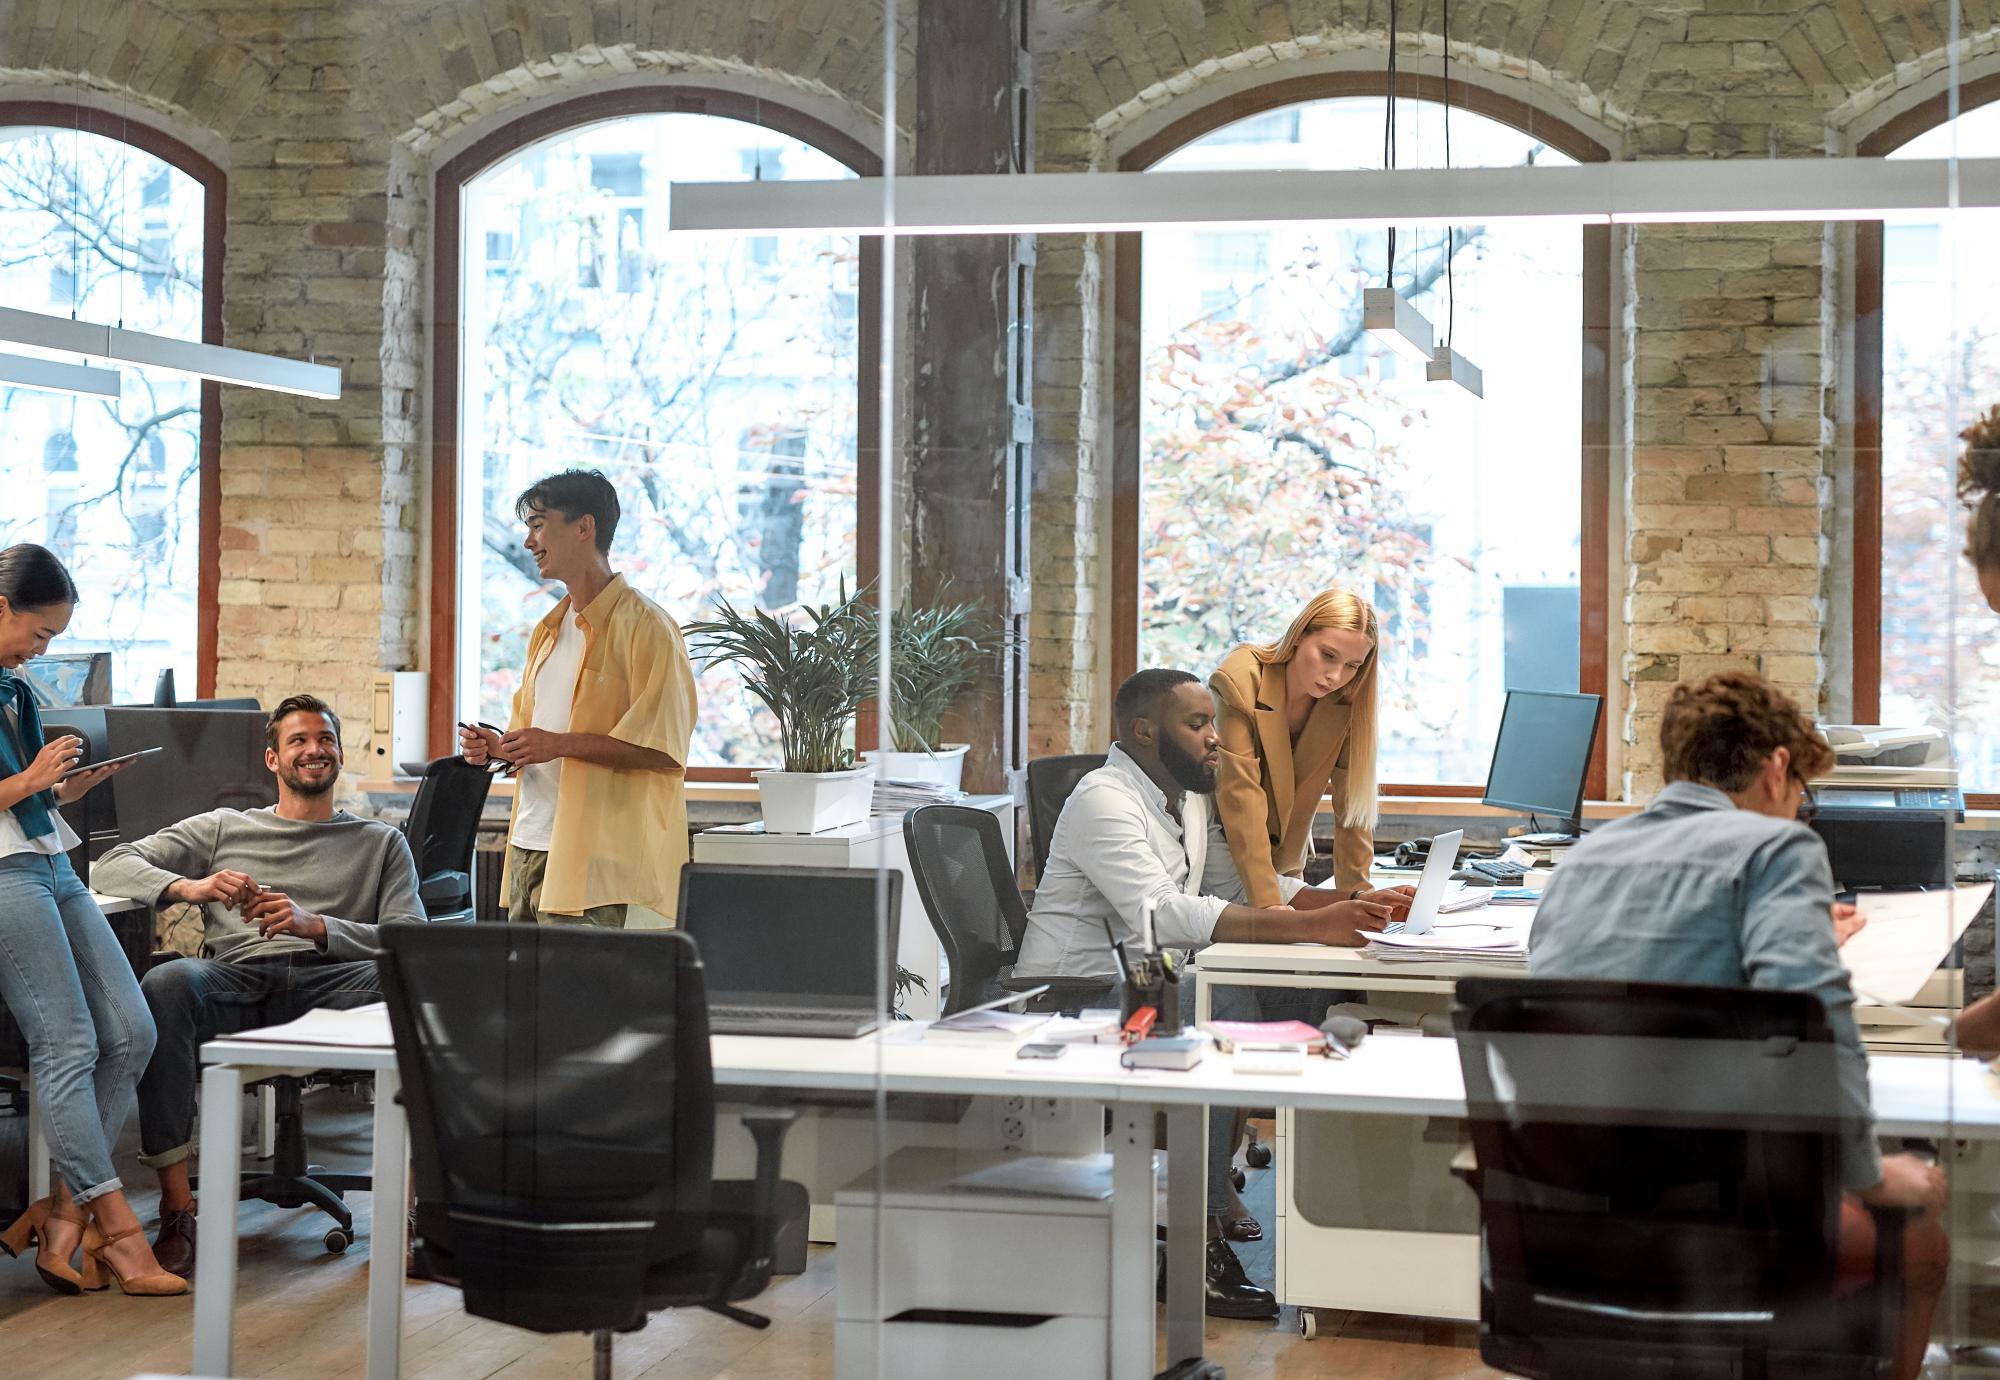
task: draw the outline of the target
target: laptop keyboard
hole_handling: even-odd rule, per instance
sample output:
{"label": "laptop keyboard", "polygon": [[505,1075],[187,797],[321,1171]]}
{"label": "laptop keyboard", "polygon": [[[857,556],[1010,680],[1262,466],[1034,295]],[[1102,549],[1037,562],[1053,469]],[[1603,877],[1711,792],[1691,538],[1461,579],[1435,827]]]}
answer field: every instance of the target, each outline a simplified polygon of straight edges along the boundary
{"label": "laptop keyboard", "polygon": [[725,1021],[736,1024],[816,1023],[856,1025],[869,1018],[869,1014],[850,1007],[819,1007],[787,1005],[780,1007],[743,1004],[710,1004],[709,1011],[711,1021]]}

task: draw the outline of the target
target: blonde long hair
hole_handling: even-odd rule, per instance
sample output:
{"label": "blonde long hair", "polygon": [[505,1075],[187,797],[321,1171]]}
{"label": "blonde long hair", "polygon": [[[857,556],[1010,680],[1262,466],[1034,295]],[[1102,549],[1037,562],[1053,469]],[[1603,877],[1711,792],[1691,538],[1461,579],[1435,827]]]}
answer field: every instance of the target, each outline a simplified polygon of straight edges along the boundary
{"label": "blonde long hair", "polygon": [[1249,644],[1248,650],[1261,665],[1289,663],[1300,640],[1308,633],[1330,628],[1365,634],[1370,648],[1360,670],[1347,686],[1333,694],[1351,703],[1347,748],[1348,765],[1347,790],[1340,821],[1344,826],[1373,828],[1378,816],[1376,757],[1377,753],[1377,668],[1379,661],[1379,633],[1377,611],[1365,600],[1345,589],[1330,588],[1314,596],[1293,620],[1282,637],[1272,644]]}

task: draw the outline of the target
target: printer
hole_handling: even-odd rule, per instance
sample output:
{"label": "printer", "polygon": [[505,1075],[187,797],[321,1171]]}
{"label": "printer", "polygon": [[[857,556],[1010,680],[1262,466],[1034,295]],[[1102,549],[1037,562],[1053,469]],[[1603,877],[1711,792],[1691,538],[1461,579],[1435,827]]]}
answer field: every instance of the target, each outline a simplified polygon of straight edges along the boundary
{"label": "printer", "polygon": [[1817,807],[1812,826],[1826,843],[1837,887],[1844,889],[1901,889],[1949,883],[1952,879],[1951,825],[1963,821],[1963,801],[1949,741],[1941,729],[1827,725],[1822,730],[1835,755],[1835,766],[1813,783]]}

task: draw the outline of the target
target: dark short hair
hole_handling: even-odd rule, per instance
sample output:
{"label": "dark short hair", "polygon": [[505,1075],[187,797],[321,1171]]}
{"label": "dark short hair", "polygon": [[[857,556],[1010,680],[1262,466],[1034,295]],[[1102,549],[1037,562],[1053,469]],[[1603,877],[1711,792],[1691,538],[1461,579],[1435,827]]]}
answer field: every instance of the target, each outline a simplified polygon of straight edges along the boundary
{"label": "dark short hair", "polygon": [[1792,775],[1802,783],[1821,775],[1833,765],[1833,754],[1810,720],[1791,699],[1760,676],[1745,671],[1716,674],[1698,683],[1676,685],[1665,709],[1660,732],[1665,780],[1690,781],[1733,794],[1748,788],[1765,761],[1780,747],[1789,749]]}
{"label": "dark short hair", "polygon": [[1142,717],[1158,720],[1162,701],[1181,685],[1199,682],[1197,677],[1183,670],[1167,668],[1147,668],[1139,671],[1128,677],[1119,687],[1114,697],[1114,720],[1119,737],[1123,737],[1135,720]]}
{"label": "dark short hair", "polygon": [[284,719],[294,713],[302,712],[323,714],[332,722],[336,738],[341,734],[340,718],[330,705],[316,696],[301,693],[290,696],[281,701],[268,715],[266,729],[266,744],[268,749],[275,752],[278,746],[279,728]]}
{"label": "dark short hair", "polygon": [[575,522],[587,514],[595,518],[595,543],[600,553],[608,555],[621,513],[621,507],[615,489],[599,470],[572,469],[542,478],[521,493],[515,504],[517,516],[524,522],[535,513],[557,512],[567,522]]}
{"label": "dark short hair", "polygon": [[78,598],[76,586],[61,560],[45,547],[30,543],[21,543],[0,550],[0,594],[14,610],[39,609],[61,604],[75,604]]}

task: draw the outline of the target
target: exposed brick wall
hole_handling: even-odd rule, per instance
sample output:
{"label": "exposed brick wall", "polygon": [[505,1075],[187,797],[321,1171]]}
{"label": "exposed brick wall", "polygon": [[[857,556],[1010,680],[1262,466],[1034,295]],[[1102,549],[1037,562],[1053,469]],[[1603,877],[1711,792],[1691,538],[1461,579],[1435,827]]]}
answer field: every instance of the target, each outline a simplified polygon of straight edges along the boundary
{"label": "exposed brick wall", "polygon": [[[303,685],[329,692],[355,722],[375,667],[420,664],[419,553],[427,512],[422,444],[425,244],[429,167],[457,130],[612,81],[682,73],[759,90],[865,129],[880,113],[883,4],[870,0],[44,0],[0,8],[0,84],[112,95],[205,147],[220,147],[231,180],[226,325],[229,344],[319,357],[346,370],[346,394],[334,404],[224,390],[221,688],[272,696]],[[1634,790],[1655,778],[1647,750],[1661,685],[1716,665],[1757,665],[1813,703],[1824,694],[1835,367],[1831,240],[1816,227],[1635,230],[1627,239],[1623,344],[1630,374],[1619,396],[1631,478],[1618,499],[1631,531],[1621,578],[1632,694],[1623,715]],[[1667,7],[1608,0],[1460,0],[1453,10],[1453,62],[1618,133],[1627,156],[1803,156],[1837,146],[1841,128],[1943,66],[1947,4],[1830,0],[1710,0]],[[1279,77],[1342,59],[1380,65],[1387,0],[1039,0],[1038,164],[1047,171],[1105,166],[1133,132],[1249,76]],[[1038,267],[1032,746],[1038,753],[1099,742],[1106,649],[1104,508],[1108,493],[1108,247],[1097,237],[1050,237]],[[1404,6],[1404,52],[1413,59],[1441,52],[1438,5]],[[1966,0],[1961,54],[2000,49],[1992,0]]]}

